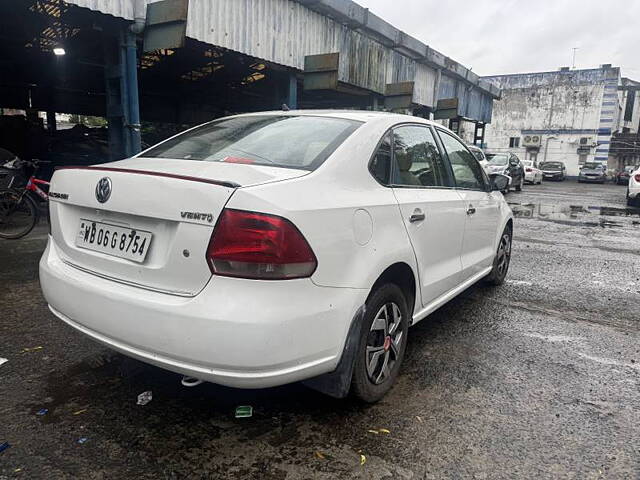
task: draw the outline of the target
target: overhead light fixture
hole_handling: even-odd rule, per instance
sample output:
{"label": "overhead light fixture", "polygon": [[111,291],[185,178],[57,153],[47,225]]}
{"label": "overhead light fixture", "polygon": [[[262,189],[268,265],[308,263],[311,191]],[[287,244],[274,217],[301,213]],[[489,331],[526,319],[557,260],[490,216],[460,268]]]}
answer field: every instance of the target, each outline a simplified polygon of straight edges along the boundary
{"label": "overhead light fixture", "polygon": [[64,56],[66,53],[65,49],[61,46],[57,46],[53,48],[53,51],[54,55],[59,56]]}

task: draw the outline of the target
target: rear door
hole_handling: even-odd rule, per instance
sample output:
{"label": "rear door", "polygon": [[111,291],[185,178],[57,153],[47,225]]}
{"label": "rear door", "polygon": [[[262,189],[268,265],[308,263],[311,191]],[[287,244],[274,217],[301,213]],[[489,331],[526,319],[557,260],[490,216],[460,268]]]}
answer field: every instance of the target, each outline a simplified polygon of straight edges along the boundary
{"label": "rear door", "polygon": [[464,144],[451,134],[443,130],[437,129],[452,168],[456,184],[456,190],[464,205],[465,219],[464,237],[461,250],[462,278],[466,280],[492,264],[495,255],[494,247],[500,216],[500,192],[490,192],[487,178],[482,169]]}
{"label": "rear door", "polygon": [[456,286],[460,282],[461,264],[460,255],[466,217],[463,202],[455,190],[448,171],[445,167],[433,132],[429,126],[408,124],[397,127],[392,130],[393,140],[392,187],[399,204],[402,217],[416,256],[423,306],[428,304]]}

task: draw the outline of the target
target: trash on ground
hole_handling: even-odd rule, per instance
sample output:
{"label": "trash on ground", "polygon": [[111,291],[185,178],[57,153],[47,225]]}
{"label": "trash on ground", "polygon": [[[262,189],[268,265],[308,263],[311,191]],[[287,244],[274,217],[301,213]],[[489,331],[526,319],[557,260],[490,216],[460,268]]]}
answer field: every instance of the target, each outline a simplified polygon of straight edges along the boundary
{"label": "trash on ground", "polygon": [[47,414],[48,413],[48,409],[47,408],[43,408],[36,412],[36,415],[42,416]]}
{"label": "trash on ground", "polygon": [[18,472],[22,471],[22,468],[15,468],[14,471],[14,473],[18,473]]}
{"label": "trash on ground", "polygon": [[391,433],[388,429],[382,428],[381,428],[377,431],[380,433],[389,434]]}
{"label": "trash on ground", "polygon": [[238,418],[243,418],[252,417],[252,415],[253,411],[252,406],[238,406],[235,411],[235,417]]}
{"label": "trash on ground", "polygon": [[9,448],[10,446],[11,445],[7,442],[3,442],[5,443],[0,444],[0,452],[1,452]]}
{"label": "trash on ground", "polygon": [[325,455],[321,452],[319,451],[315,451],[317,452],[314,452],[315,457],[319,459],[326,459]]}
{"label": "trash on ground", "polygon": [[35,347],[29,347],[23,348],[21,352],[19,353],[26,353],[35,351],[43,349],[43,346],[37,346]]}
{"label": "trash on ground", "polygon": [[360,454],[360,464],[361,466],[365,464],[366,462],[366,456],[362,454]]}
{"label": "trash on ground", "polygon": [[377,430],[373,430],[371,429],[367,431],[370,433],[377,434],[379,434],[379,431]]}
{"label": "trash on ground", "polygon": [[416,419],[421,423],[423,423],[423,421],[422,417],[418,416],[416,416]]}
{"label": "trash on ground", "polygon": [[85,408],[83,409],[78,410],[74,412],[73,411],[73,415],[79,415],[86,412],[89,409]]}
{"label": "trash on ground", "polygon": [[83,444],[87,442],[88,440],[88,438],[86,437],[82,437],[78,439],[77,443],[79,444]]}
{"label": "trash on ground", "polygon": [[182,378],[181,383],[184,387],[194,387],[204,383],[203,380],[202,380],[192,377],[191,377],[186,376]]}
{"label": "trash on ground", "polygon": [[152,391],[146,391],[138,395],[137,400],[137,405],[145,405],[149,403],[151,401],[153,397],[152,395]]}
{"label": "trash on ground", "polygon": [[0,357],[0,365],[1,365],[5,363],[9,361],[7,360],[9,359]]}

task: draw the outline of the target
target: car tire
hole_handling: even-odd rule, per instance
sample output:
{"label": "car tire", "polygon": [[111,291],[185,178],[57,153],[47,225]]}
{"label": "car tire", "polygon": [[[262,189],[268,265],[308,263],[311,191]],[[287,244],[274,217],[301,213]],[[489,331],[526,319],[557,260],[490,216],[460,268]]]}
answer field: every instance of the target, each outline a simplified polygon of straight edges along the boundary
{"label": "car tire", "polygon": [[361,330],[361,334],[354,366],[351,388],[352,395],[365,403],[374,403],[380,400],[392,387],[398,375],[406,349],[409,321],[409,311],[405,296],[400,288],[396,284],[388,283],[377,288],[369,297],[366,303],[366,311]]}
{"label": "car tire", "polygon": [[512,241],[512,230],[508,225],[504,230],[500,238],[493,264],[493,268],[487,277],[485,277],[485,283],[490,285],[497,286],[503,284],[509,269],[511,255]]}
{"label": "car tire", "polygon": [[518,192],[522,191],[522,190],[524,183],[524,177],[521,177],[520,181],[518,185],[516,185],[515,190]]}

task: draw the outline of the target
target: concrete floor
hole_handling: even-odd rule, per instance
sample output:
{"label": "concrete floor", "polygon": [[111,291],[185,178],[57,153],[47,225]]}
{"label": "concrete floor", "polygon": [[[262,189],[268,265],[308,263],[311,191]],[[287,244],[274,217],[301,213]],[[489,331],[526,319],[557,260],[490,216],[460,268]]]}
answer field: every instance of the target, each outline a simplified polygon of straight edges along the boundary
{"label": "concrete floor", "polygon": [[[624,207],[624,187],[563,182],[524,187],[524,192],[506,196],[517,216],[512,266],[506,284],[499,288],[473,287],[412,329],[405,364],[397,385],[383,401],[373,406],[334,400],[297,385],[261,391],[239,391],[206,384],[190,390],[179,386],[179,376],[115,355],[57,321],[48,311],[38,288],[37,263],[47,235],[42,226],[24,240],[0,243],[0,356],[10,360],[0,367],[0,441],[12,446],[0,454],[0,478],[243,478],[276,479],[395,478],[521,478],[640,479],[640,211]],[[235,405],[253,405],[253,418],[234,419]],[[152,389],[153,401],[144,407],[135,405],[138,393]],[[46,416],[35,415],[42,408],[48,409]]]}

